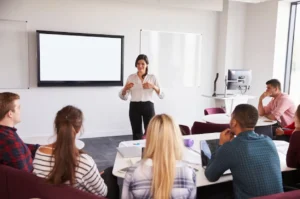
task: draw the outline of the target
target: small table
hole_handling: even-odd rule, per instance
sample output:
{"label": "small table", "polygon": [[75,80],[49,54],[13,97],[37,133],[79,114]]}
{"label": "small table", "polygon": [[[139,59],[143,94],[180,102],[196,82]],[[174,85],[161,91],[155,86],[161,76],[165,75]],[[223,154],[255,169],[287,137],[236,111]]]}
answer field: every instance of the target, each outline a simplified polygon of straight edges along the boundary
{"label": "small table", "polygon": [[[194,145],[190,148],[184,148],[183,159],[185,161],[192,167],[198,170],[196,173],[196,183],[197,187],[207,186],[208,185],[220,183],[230,181],[232,180],[232,175],[227,175],[220,177],[219,181],[213,182],[209,182],[206,177],[203,169],[201,165],[200,148],[200,140],[206,140],[219,139],[220,133],[208,133],[206,134],[191,135],[183,136],[185,139],[189,138],[194,140]],[[113,170],[113,174],[117,177],[124,178],[126,174],[122,169],[131,166],[135,162],[140,160],[142,158],[124,158],[117,152],[114,164]],[[281,170],[282,172],[287,171],[296,170],[291,168],[287,167],[286,162],[286,154],[290,143],[283,141],[274,141],[277,149],[280,161]],[[118,147],[129,147],[134,146],[145,147],[145,140],[137,140],[135,141],[125,141],[120,143]]]}
{"label": "small table", "polygon": [[[255,128],[255,132],[259,134],[263,134],[269,136],[272,140],[273,138],[273,132],[272,125],[277,123],[277,121],[271,120],[265,117],[259,117],[258,121]],[[230,122],[231,116],[227,115],[229,114],[225,114],[221,113],[223,114],[213,114],[204,116],[202,119],[203,120],[210,123],[221,124],[229,124]]]}
{"label": "small table", "polygon": [[[23,137],[22,139],[24,143],[31,144],[47,145],[52,143],[57,139],[54,137],[48,137],[50,138],[42,137]],[[84,142],[78,139],[76,139],[75,142],[75,144],[78,149],[83,149],[85,145],[85,143]]]}
{"label": "small table", "polygon": [[[202,119],[203,120],[210,123],[221,124],[229,124],[230,122],[231,116],[230,116],[227,114],[221,113],[223,114],[213,114],[204,116]],[[259,117],[258,121],[256,125],[256,127],[267,126],[269,126],[277,123],[277,121],[268,119],[269,118],[263,117]]]}

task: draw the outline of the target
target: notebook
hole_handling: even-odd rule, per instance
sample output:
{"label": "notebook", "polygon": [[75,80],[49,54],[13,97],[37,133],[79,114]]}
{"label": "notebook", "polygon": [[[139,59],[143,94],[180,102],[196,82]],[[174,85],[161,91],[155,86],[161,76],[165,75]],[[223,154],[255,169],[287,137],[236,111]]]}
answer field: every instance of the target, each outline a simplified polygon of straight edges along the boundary
{"label": "notebook", "polygon": [[131,147],[117,147],[118,152],[120,153],[123,158],[130,158],[141,157],[142,153],[142,148],[140,147],[133,146]]}

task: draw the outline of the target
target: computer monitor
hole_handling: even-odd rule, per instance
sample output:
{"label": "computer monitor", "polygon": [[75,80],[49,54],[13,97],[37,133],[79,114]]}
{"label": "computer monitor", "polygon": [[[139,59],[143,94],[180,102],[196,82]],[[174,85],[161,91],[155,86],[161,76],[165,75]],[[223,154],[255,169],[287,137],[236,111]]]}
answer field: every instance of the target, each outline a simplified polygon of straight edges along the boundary
{"label": "computer monitor", "polygon": [[229,69],[228,71],[227,86],[227,90],[240,90],[242,93],[243,94],[248,90],[250,89],[250,86],[252,78],[252,70],[238,69]]}

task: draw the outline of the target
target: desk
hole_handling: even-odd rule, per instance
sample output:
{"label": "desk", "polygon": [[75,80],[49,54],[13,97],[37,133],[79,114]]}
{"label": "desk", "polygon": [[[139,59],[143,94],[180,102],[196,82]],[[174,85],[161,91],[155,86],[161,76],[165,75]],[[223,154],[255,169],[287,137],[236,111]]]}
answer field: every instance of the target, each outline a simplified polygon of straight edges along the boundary
{"label": "desk", "polygon": [[201,95],[204,97],[216,100],[216,101],[220,101],[224,102],[226,111],[226,114],[231,114],[235,107],[240,104],[247,104],[249,99],[253,99],[257,98],[255,96],[243,95],[229,95],[229,93],[226,97],[223,95],[218,95],[214,97],[210,95]]}
{"label": "desk", "polygon": [[[277,121],[272,121],[265,117],[259,117],[258,121],[255,128],[255,132],[259,134],[263,134],[269,136],[272,140],[273,136],[273,132],[272,125],[277,123]],[[202,120],[203,120],[210,123],[221,124],[229,124],[230,122],[231,117],[229,115],[225,114],[210,114],[212,115],[207,115],[202,118]]]}
{"label": "desk", "polygon": [[[227,114],[223,114],[224,113],[220,114],[213,114],[204,116],[202,119],[203,120],[210,123],[221,124],[229,124],[230,122],[231,117]],[[263,117],[259,117],[258,121],[256,125],[258,127],[265,126],[269,126],[277,123],[278,122],[274,120],[274,121],[267,119],[269,118]]]}
{"label": "desk", "polygon": [[[205,178],[204,170],[201,165],[200,148],[200,140],[204,140],[219,139],[220,133],[210,133],[206,134],[192,135],[183,136],[186,140],[187,138],[195,140],[192,149],[186,148],[184,150],[183,160],[191,163],[188,163],[190,166],[198,170],[196,173],[196,181],[197,187],[220,183],[230,181],[232,180],[232,175],[222,176],[218,181],[214,182],[210,182]],[[126,173],[119,170],[131,166],[133,162],[140,160],[140,158],[124,158],[117,152],[114,165],[113,171],[113,175],[118,176],[116,177],[124,178]],[[289,171],[294,169],[287,167],[286,162],[286,154],[288,149],[289,143],[282,141],[274,141],[275,144],[278,151],[279,156],[280,160],[281,171]],[[120,147],[133,146],[145,147],[145,140],[138,140],[136,141],[124,141],[119,144]],[[135,145],[138,143],[140,145]],[[194,162],[191,162],[191,158],[192,160]]]}
{"label": "desk", "polygon": [[[46,145],[50,144],[54,142],[56,138],[54,137],[50,137],[48,138],[44,137],[40,136],[42,137],[26,137],[22,138],[23,142],[29,144],[33,144]],[[76,147],[79,149],[83,149],[85,145],[85,143],[83,141],[76,139],[75,142]]]}

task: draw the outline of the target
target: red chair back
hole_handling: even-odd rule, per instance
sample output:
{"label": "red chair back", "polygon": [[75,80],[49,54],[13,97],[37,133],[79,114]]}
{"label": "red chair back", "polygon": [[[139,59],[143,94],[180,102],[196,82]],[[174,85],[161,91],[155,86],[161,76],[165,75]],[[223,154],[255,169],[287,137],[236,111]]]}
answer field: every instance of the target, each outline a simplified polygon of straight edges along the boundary
{"label": "red chair back", "polygon": [[184,125],[179,125],[182,135],[190,135],[191,133],[190,128],[188,126]]}
{"label": "red chair back", "polygon": [[209,133],[220,132],[228,128],[229,128],[229,124],[218,124],[208,123],[198,122],[194,122],[194,123],[191,129],[191,133],[194,134],[200,134]]}
{"label": "red chair back", "polygon": [[33,174],[10,167],[4,165],[0,165],[0,198],[19,199],[39,198],[44,199],[62,198],[83,199],[81,198],[90,199],[106,199],[103,197],[99,197],[95,195],[85,192],[79,190],[67,185],[58,185],[60,186],[51,185],[43,179],[38,177]]}
{"label": "red chair back", "polygon": [[204,115],[217,114],[222,113],[226,113],[224,109],[222,108],[216,107],[218,108],[208,108],[204,109]]}
{"label": "red chair back", "polygon": [[296,199],[300,198],[300,190],[294,190],[296,191],[291,191],[283,193],[281,193],[265,196],[257,197],[251,199]]}

